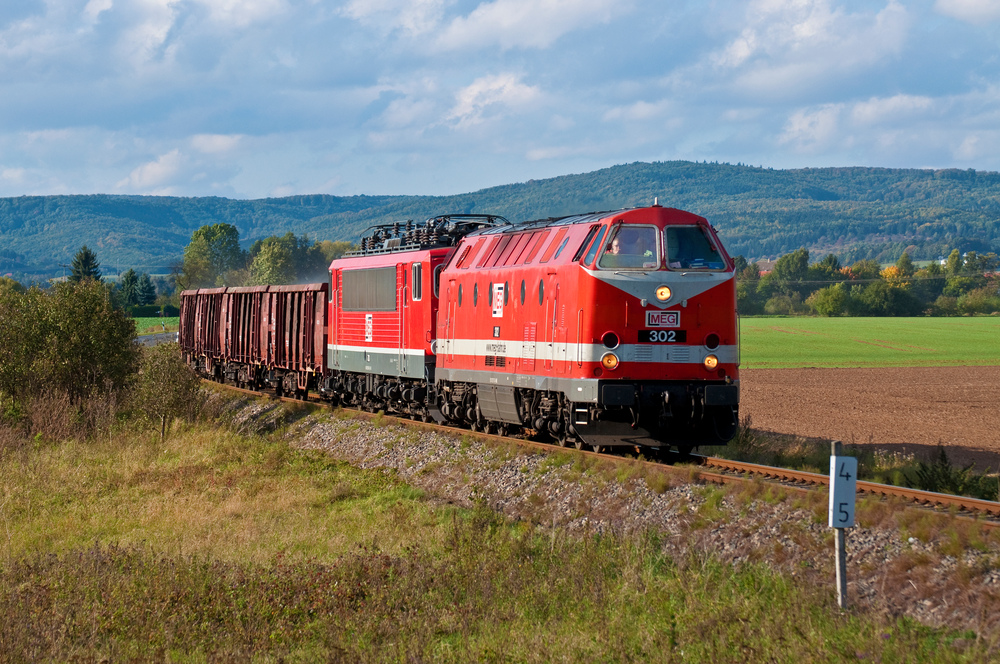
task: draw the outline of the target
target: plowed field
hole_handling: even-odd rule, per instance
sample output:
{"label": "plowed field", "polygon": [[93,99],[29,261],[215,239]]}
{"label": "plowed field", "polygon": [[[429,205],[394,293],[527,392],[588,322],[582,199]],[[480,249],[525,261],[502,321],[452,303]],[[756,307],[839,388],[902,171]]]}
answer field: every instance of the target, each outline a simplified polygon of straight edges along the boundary
{"label": "plowed field", "polygon": [[957,463],[976,462],[977,471],[1000,469],[1000,366],[970,367],[822,369],[741,369],[741,416],[750,415],[754,429],[877,446],[888,450],[915,453],[919,459],[927,457],[940,441],[945,444],[950,458]]}

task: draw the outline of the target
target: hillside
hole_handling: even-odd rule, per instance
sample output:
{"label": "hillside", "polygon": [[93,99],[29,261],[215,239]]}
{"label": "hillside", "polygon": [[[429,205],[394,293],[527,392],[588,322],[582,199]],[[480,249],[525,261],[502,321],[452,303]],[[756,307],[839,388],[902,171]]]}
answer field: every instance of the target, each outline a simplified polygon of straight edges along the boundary
{"label": "hillside", "polygon": [[307,233],[314,239],[354,240],[366,226],[387,221],[424,218],[439,213],[484,212],[504,215],[512,221],[649,204],[657,196],[661,204],[687,209],[709,218],[721,232],[731,253],[756,258],[779,255],[803,246],[816,253],[834,252],[847,262],[869,257],[892,261],[907,247],[914,259],[938,257],[951,248],[1000,252],[1000,173],[974,171],[859,168],[776,170],[739,165],[677,162],[625,164],[593,172],[500,186],[455,196],[338,196],[316,195],[257,200],[101,195],[0,198],[0,273],[57,274],[83,243],[93,247],[107,272],[132,267],[142,271],[164,271],[180,257],[194,230],[207,223],[234,223],[246,243],[272,234]]}

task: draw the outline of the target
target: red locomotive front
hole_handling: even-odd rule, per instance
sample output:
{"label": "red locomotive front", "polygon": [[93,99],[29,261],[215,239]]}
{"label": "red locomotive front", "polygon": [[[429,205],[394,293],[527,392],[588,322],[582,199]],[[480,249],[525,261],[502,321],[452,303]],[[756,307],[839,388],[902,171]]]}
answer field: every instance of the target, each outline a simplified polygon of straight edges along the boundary
{"label": "red locomotive front", "polygon": [[548,431],[564,444],[664,446],[672,444],[683,450],[699,444],[724,444],[734,435],[738,420],[738,337],[733,264],[707,220],[688,212],[657,206],[545,220],[477,231],[462,239],[441,278],[436,385],[445,417],[483,428],[493,422]]}

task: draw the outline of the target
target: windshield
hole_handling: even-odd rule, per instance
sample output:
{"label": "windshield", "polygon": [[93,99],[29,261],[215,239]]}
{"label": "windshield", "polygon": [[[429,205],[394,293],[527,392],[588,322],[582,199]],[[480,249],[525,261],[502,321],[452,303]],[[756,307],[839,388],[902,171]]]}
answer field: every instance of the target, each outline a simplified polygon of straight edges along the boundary
{"label": "windshield", "polygon": [[721,270],[726,268],[725,260],[710,240],[705,229],[698,226],[668,226],[665,230],[665,237],[667,252],[667,264],[670,269],[692,269]]}
{"label": "windshield", "polygon": [[610,235],[598,264],[600,268],[617,269],[655,269],[659,267],[661,254],[657,240],[658,236],[657,229],[652,226],[620,225]]}

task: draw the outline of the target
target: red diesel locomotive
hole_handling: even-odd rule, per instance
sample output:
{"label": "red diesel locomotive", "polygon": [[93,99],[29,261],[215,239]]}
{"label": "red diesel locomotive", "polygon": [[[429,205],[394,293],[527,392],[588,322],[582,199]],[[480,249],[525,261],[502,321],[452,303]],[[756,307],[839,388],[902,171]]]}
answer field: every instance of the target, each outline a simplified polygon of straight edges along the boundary
{"label": "red diesel locomotive", "polygon": [[[707,220],[691,213],[657,206],[511,224],[499,216],[446,215],[414,227],[411,222],[376,227],[362,240],[361,249],[332,262],[328,309],[322,322],[311,301],[283,316],[302,323],[281,338],[294,345],[296,337],[314,349],[322,326],[327,352],[324,367],[280,365],[264,354],[235,356],[225,345],[246,348],[242,330],[276,324],[262,311],[250,326],[234,322],[216,323],[215,346],[195,345],[202,324],[190,315],[220,296],[218,289],[183,292],[181,344],[188,360],[202,368],[217,366],[215,376],[254,386],[267,383],[302,395],[313,389],[332,402],[503,432],[515,427],[547,433],[562,445],[676,447],[684,452],[697,445],[726,443],[735,433],[739,418],[738,337],[733,263]],[[233,316],[217,306],[220,317]]]}

